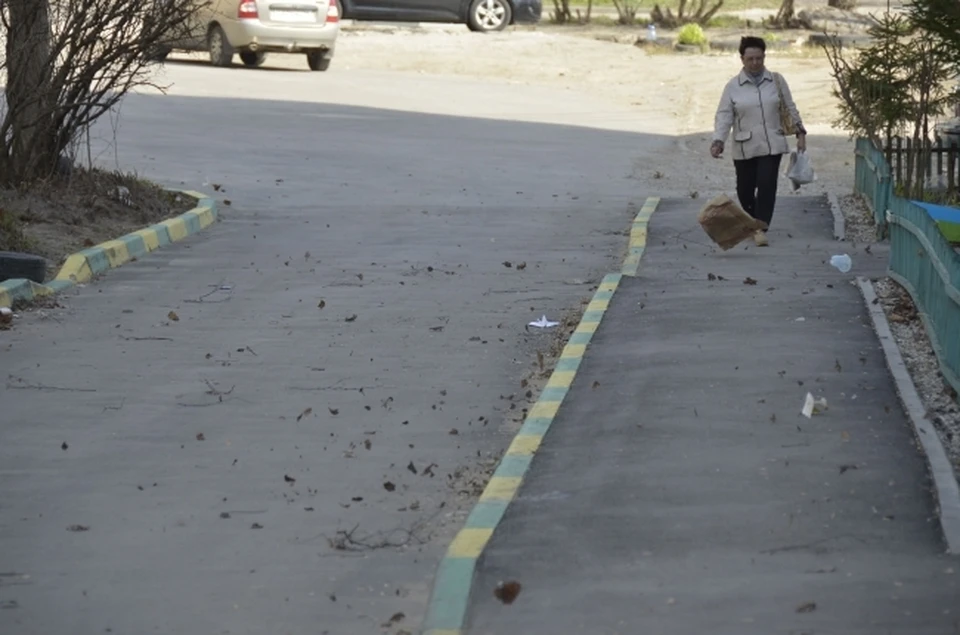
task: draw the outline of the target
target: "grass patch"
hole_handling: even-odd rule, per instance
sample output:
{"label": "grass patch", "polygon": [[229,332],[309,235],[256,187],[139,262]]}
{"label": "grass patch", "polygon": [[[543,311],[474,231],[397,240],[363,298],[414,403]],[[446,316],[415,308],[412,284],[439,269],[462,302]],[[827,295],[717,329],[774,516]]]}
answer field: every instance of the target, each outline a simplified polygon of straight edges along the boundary
{"label": "grass patch", "polygon": [[734,15],[721,14],[711,18],[707,25],[708,28],[746,28],[747,24],[747,21]]}

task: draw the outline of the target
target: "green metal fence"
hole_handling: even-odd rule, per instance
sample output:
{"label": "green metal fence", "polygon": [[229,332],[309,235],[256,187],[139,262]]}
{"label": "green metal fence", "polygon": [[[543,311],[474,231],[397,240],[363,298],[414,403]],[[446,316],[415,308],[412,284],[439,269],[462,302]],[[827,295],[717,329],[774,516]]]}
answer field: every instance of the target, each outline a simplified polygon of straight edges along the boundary
{"label": "green metal fence", "polygon": [[955,390],[960,391],[960,255],[946,239],[935,222],[925,210],[910,201],[893,195],[889,166],[883,154],[867,139],[858,139],[856,153],[856,192],[863,194],[870,201],[878,226],[888,229],[890,241],[889,275],[908,291],[917,307],[934,348],[944,377]]}
{"label": "green metal fence", "polygon": [[855,158],[855,187],[857,192],[863,194],[870,201],[874,214],[874,219],[880,235],[884,233],[887,224],[886,215],[893,189],[890,167],[882,151],[878,150],[869,139],[859,138],[856,143]]}

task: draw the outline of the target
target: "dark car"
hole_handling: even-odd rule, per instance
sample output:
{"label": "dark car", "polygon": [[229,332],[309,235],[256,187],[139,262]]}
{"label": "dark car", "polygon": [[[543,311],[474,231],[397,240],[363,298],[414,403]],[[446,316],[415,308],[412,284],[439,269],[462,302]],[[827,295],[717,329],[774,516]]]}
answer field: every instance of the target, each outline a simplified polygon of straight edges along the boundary
{"label": "dark car", "polygon": [[341,0],[343,18],[362,21],[466,23],[471,30],[481,32],[500,31],[512,24],[532,24],[540,21],[542,10],[542,0]]}

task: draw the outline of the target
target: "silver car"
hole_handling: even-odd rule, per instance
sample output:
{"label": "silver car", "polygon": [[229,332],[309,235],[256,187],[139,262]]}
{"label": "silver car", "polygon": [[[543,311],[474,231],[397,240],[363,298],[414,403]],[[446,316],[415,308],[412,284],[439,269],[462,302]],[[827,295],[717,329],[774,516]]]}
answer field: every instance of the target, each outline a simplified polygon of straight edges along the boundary
{"label": "silver car", "polygon": [[262,65],[268,52],[297,53],[305,54],[310,70],[327,71],[331,63],[339,30],[340,8],[337,0],[207,0],[197,6],[194,23],[186,36],[178,38],[156,56],[162,60],[171,50],[208,51],[212,65],[229,67],[237,53],[245,66],[254,67]]}

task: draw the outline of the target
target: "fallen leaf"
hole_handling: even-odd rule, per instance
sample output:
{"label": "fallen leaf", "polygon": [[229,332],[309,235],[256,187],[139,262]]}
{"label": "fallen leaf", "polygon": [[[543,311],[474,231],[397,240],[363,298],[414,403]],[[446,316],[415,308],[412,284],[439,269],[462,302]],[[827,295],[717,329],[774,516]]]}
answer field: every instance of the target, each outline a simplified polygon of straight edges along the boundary
{"label": "fallen leaf", "polygon": [[205,437],[203,433],[197,433],[196,436],[196,440],[199,441],[204,441],[205,439]]}
{"label": "fallen leaf", "polygon": [[526,262],[522,262],[518,264],[517,263],[516,268],[518,270],[523,270],[526,268],[527,264]]}
{"label": "fallen leaf", "polygon": [[449,432],[450,435],[458,435],[459,433],[458,429],[454,428],[451,428]]}
{"label": "fallen leaf", "polygon": [[416,475],[418,472],[412,460],[408,464],[407,468],[410,472]]}
{"label": "fallen leaf", "polygon": [[508,605],[513,603],[519,595],[522,587],[520,583],[516,581],[510,581],[508,582],[500,582],[494,590],[494,596],[503,603]]}
{"label": "fallen leaf", "polygon": [[63,442],[61,446],[61,449],[64,451],[68,450],[69,447],[67,443],[65,442]]}
{"label": "fallen leaf", "polygon": [[223,202],[225,206],[230,206],[232,205],[232,201],[229,199],[224,199]]}
{"label": "fallen leaf", "polygon": [[361,502],[364,500],[362,496],[355,496],[350,499],[354,502]]}
{"label": "fallen leaf", "polygon": [[510,268],[513,266],[511,262],[509,261],[505,261],[502,263],[504,267]]}
{"label": "fallen leaf", "polygon": [[251,529],[262,529],[263,527],[263,525],[259,523],[255,522],[251,524]]}
{"label": "fallen leaf", "polygon": [[849,470],[854,470],[858,469],[858,465],[852,464],[847,464],[839,466],[839,473],[842,474]]}
{"label": "fallen leaf", "polygon": [[302,418],[311,414],[312,412],[312,407],[309,407],[305,409],[295,418],[297,422],[301,421]]}
{"label": "fallen leaf", "polygon": [[594,381],[592,385],[592,389],[596,389],[600,386],[600,382],[598,381]]}
{"label": "fallen leaf", "polygon": [[838,359],[837,359],[835,363],[835,369],[838,373],[841,372],[842,372],[842,367]]}
{"label": "fallen leaf", "polygon": [[290,476],[285,474],[284,477],[285,482],[292,484],[296,481],[296,479]]}
{"label": "fallen leaf", "polygon": [[68,525],[67,530],[73,532],[83,532],[87,531],[91,528],[88,526],[78,524]]}
{"label": "fallen leaf", "polygon": [[383,485],[384,489],[389,492],[393,492],[396,488],[395,484],[389,481],[387,481],[383,483]]}
{"label": "fallen leaf", "polygon": [[220,514],[220,518],[223,519],[227,519],[231,518],[231,517],[230,513],[226,512],[221,512]]}
{"label": "fallen leaf", "polygon": [[346,323],[347,322],[353,322],[358,318],[357,314],[353,314],[345,318]]}
{"label": "fallen leaf", "polygon": [[799,613],[808,613],[816,611],[817,606],[816,602],[807,602],[797,607],[796,612]]}
{"label": "fallen leaf", "polygon": [[88,239],[84,239],[83,244],[86,247],[91,247],[95,245],[95,244],[91,239],[87,238]]}
{"label": "fallen leaf", "polygon": [[743,284],[748,285],[754,286],[757,284],[757,280],[754,279],[750,277],[748,277],[744,279]]}
{"label": "fallen leaf", "polygon": [[370,450],[372,446],[372,442],[368,439],[364,439],[364,446],[366,450]]}
{"label": "fallen leaf", "polygon": [[328,407],[328,412],[329,410],[330,414],[335,416],[339,414],[339,409]]}
{"label": "fallen leaf", "polygon": [[168,319],[172,321],[179,321],[180,319],[177,313],[171,310],[168,314]]}
{"label": "fallen leaf", "polygon": [[325,300],[323,300],[321,299],[318,304],[318,309],[321,309],[325,308],[326,304]]}
{"label": "fallen leaf", "polygon": [[710,281],[715,281],[717,280],[717,276],[716,275],[712,273],[708,273],[707,275],[707,279]]}
{"label": "fallen leaf", "polygon": [[383,628],[388,628],[392,625],[398,623],[403,620],[407,616],[402,612],[398,612],[393,615],[385,622],[382,625]]}

